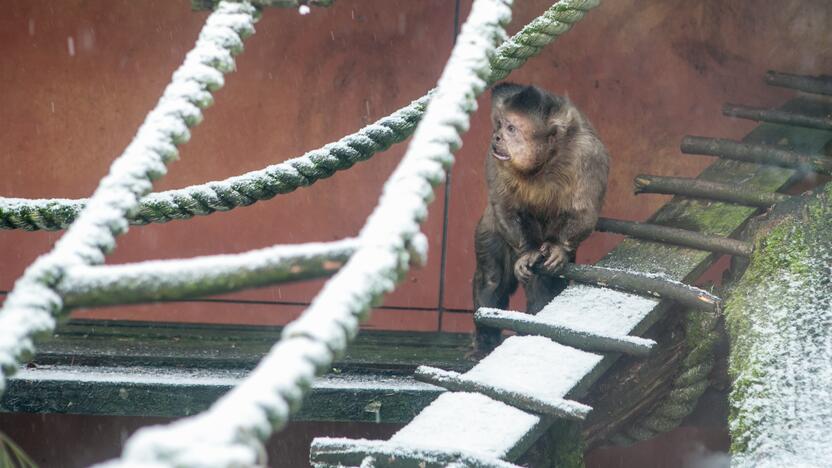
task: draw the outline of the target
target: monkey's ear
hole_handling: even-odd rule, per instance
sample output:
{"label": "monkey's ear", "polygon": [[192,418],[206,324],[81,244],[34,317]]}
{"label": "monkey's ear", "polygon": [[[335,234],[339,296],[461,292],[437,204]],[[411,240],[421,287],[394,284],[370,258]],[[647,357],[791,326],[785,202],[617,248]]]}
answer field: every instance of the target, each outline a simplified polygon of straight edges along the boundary
{"label": "monkey's ear", "polygon": [[559,134],[564,133],[574,126],[580,117],[577,110],[568,98],[564,98],[557,112],[552,113],[547,121],[548,126],[551,134]]}

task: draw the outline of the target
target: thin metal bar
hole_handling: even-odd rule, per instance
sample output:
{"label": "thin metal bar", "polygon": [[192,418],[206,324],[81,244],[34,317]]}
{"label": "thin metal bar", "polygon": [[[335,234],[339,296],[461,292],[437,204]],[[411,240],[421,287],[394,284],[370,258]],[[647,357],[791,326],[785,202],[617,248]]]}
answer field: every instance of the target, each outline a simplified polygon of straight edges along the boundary
{"label": "thin metal bar", "polygon": [[[441,333],[443,326],[443,320],[445,309],[445,292],[446,272],[447,250],[449,211],[449,202],[451,191],[451,171],[447,170],[445,176],[445,180],[443,206],[443,222],[441,246],[440,257],[440,272],[439,276],[437,331]],[[455,45],[459,32],[460,8],[460,0],[455,0],[453,28],[453,40],[452,44]]]}

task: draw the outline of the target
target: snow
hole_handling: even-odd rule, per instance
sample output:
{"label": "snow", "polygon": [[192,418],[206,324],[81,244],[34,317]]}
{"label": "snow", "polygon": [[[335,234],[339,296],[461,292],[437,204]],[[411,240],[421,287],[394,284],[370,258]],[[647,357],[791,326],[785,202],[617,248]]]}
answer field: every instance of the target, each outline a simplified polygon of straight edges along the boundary
{"label": "snow", "polygon": [[547,338],[536,336],[512,336],[507,339],[466,374],[465,377],[487,384],[515,391],[539,396],[539,398],[552,399],[564,398],[571,389],[602,360],[602,356],[590,353],[559,344]]}
{"label": "snow", "polygon": [[394,441],[386,441],[359,439],[333,438],[318,438],[313,441],[311,452],[311,459],[314,467],[342,466],[342,460],[352,466],[360,462],[362,468],[375,466],[376,458],[391,461],[395,460],[405,466],[428,466],[444,466],[451,467],[484,466],[495,468],[520,468],[515,465],[499,459],[463,448],[455,447],[451,449],[446,447],[441,448],[398,443]]}
{"label": "snow", "polygon": [[191,258],[149,261],[121,265],[101,266],[79,266],[68,269],[58,288],[67,303],[75,306],[86,305],[100,305],[99,298],[109,299],[116,298],[121,303],[180,298],[186,294],[192,296],[197,292],[205,294],[223,292],[267,284],[275,278],[285,277],[294,267],[302,265],[308,268],[334,270],[356,250],[358,244],[356,238],[324,243],[312,243],[293,245],[279,245],[236,254],[216,255]]}
{"label": "snow", "polygon": [[[79,383],[91,383],[145,385],[160,385],[174,387],[214,386],[233,387],[248,375],[249,371],[238,369],[163,368],[157,367],[134,366],[124,367],[102,366],[52,365],[39,365],[33,368],[21,368],[19,372],[8,380]],[[415,391],[443,391],[434,386],[416,381],[410,377],[348,374],[328,374],[312,384],[315,389],[328,390],[343,390],[347,389],[387,391],[392,392]]]}
{"label": "snow", "polygon": [[572,328],[585,330],[607,335],[625,335],[632,332],[635,328],[658,303],[658,299],[648,298],[605,288],[583,285],[572,285],[565,290],[535,316],[547,322]]}
{"label": "snow", "polygon": [[394,435],[390,440],[399,444],[456,450],[462,447],[469,451],[497,458],[505,457],[516,442],[540,423],[540,418],[508,405],[491,399],[478,393],[455,392],[442,394],[407,425]]}
{"label": "snow", "polygon": [[[755,309],[745,317],[747,329],[741,333],[746,339],[736,344],[731,360],[743,358],[749,361],[740,366],[743,372],[735,376],[731,398],[732,414],[729,422],[734,446],[745,445],[741,453],[733,453],[732,466],[745,467],[774,467],[785,466],[816,467],[829,466],[832,461],[832,438],[829,425],[832,420],[832,300],[832,286],[829,281],[832,271],[832,248],[807,255],[815,257],[800,264],[798,273],[783,267],[780,277],[772,276],[741,300]],[[782,265],[795,260],[784,257]]]}

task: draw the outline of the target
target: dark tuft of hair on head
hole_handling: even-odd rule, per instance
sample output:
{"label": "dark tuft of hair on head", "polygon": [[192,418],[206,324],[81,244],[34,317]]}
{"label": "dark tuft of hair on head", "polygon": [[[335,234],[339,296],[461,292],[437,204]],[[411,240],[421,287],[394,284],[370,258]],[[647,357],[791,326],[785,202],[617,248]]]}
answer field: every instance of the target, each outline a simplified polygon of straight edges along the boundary
{"label": "dark tuft of hair on head", "polygon": [[542,91],[538,88],[534,86],[522,86],[514,85],[513,93],[505,98],[505,104],[507,109],[525,113],[545,120],[548,117],[559,109],[562,103],[554,99],[552,95]]}

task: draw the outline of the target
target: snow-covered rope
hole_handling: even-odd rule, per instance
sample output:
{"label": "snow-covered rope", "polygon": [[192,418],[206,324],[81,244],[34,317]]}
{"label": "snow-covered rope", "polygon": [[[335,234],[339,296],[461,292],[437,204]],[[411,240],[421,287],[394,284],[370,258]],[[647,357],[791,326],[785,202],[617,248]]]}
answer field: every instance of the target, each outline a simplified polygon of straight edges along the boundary
{"label": "snow-covered rope", "polygon": [[287,422],[291,412],[298,409],[316,374],[328,371],[334,359],[345,351],[348,341],[358,333],[359,322],[382,295],[391,291],[408,269],[413,248],[424,259],[428,242],[418,227],[427,215],[427,206],[433,197],[433,187],[442,182],[453,160],[452,152],[462,145],[460,134],[468,129],[470,113],[477,109],[476,97],[486,89],[490,68],[488,59],[505,33],[503,27],[510,18],[510,0],[477,0],[439,81],[436,93],[402,161],[386,183],[378,205],[360,233],[358,250],[341,270],[327,284],[300,318],[285,328],[282,338],[247,378],[203,413],[168,425],[143,429],[128,440],[121,460],[110,462],[105,466],[210,466],[215,467],[254,466],[262,452],[262,442]]}
{"label": "snow-covered rope", "polygon": [[155,108],[150,112],[131,143],[113,163],[107,176],[103,178],[84,211],[51,251],[36,260],[16,283],[0,311],[0,394],[5,387],[6,376],[15,372],[21,362],[34,352],[33,337],[38,334],[52,332],[55,322],[54,317],[64,310],[62,297],[55,290],[55,286],[62,278],[66,270],[74,266],[102,263],[105,255],[115,247],[115,237],[128,229],[127,215],[138,207],[140,198],[151,190],[153,181],[166,173],[166,164],[177,157],[176,145],[186,142],[190,136],[188,128],[199,123],[202,117],[201,109],[213,103],[211,93],[224,85],[223,74],[235,69],[234,55],[242,51],[244,38],[252,34],[257,12],[249,3],[222,2],[207,20],[194,47],[176,72]]}
{"label": "snow-covered rope", "polygon": [[[162,223],[177,219],[185,219],[253,204],[313,183],[370,158],[376,153],[408,138],[423,115],[425,106],[430,98],[428,94],[393,113],[338,141],[284,162],[228,179],[148,195],[141,200],[141,207],[128,218],[132,224]],[[564,0],[556,3],[501,45],[491,60],[492,71],[488,79],[489,84],[504,78],[512,71],[540,52],[544,47],[566,32],[590,10],[599,4],[601,0]],[[70,225],[84,205],[85,200],[0,198],[0,229],[51,230],[62,229]]]}
{"label": "snow-covered rope", "polygon": [[156,301],[164,301],[226,293],[256,287],[331,276],[348,260],[358,246],[357,239],[350,238],[332,242],[280,245],[233,254],[203,256],[185,259],[170,259],[115,265],[79,266],[68,269],[62,281],[56,287],[68,308],[114,305]]}

